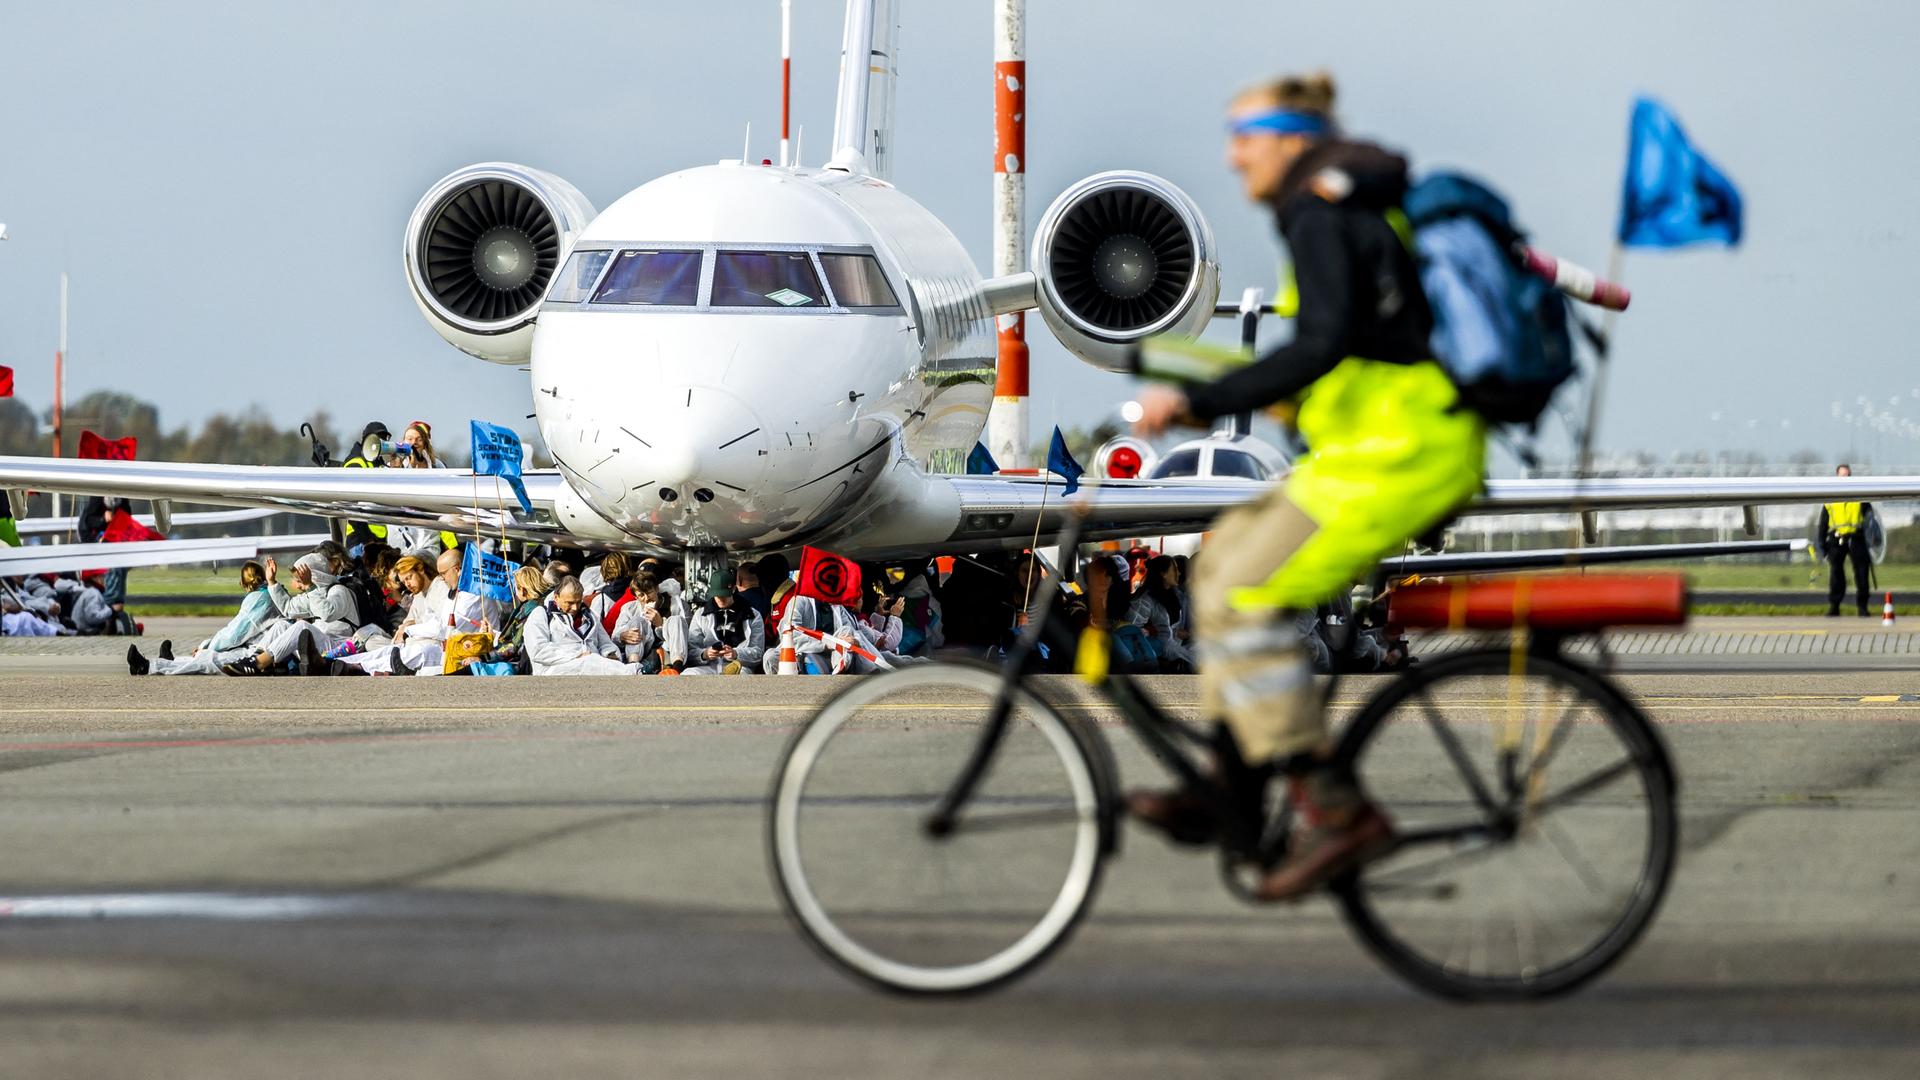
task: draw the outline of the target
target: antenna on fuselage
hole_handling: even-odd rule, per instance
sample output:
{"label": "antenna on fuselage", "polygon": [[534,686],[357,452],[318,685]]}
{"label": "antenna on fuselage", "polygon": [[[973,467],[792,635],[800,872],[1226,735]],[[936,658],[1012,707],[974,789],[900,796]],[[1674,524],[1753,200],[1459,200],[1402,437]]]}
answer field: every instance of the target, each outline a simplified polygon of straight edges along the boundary
{"label": "antenna on fuselage", "polygon": [[801,168],[800,156],[804,134],[804,125],[800,125],[796,130],[793,146],[792,168],[797,169]]}
{"label": "antenna on fuselage", "polygon": [[743,149],[740,161],[744,165],[750,163],[751,159],[750,149],[751,135],[751,122],[749,121],[746,126],[745,136],[743,140]]}

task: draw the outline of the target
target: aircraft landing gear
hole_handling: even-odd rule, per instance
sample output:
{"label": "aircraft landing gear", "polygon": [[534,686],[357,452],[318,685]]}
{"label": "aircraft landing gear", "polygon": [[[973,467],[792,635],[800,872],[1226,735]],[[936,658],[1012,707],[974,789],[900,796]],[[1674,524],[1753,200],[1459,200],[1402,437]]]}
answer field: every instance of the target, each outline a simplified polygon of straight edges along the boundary
{"label": "aircraft landing gear", "polygon": [[717,547],[687,548],[684,553],[685,582],[688,595],[692,600],[701,601],[707,599],[707,578],[714,569],[724,568],[727,554],[726,549]]}

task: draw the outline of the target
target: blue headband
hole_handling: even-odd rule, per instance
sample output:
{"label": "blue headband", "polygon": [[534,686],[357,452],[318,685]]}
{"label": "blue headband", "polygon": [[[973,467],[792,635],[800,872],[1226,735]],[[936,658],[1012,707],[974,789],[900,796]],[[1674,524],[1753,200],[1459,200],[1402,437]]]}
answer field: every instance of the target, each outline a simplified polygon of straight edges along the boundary
{"label": "blue headband", "polygon": [[1322,135],[1330,130],[1330,122],[1323,114],[1276,108],[1269,110],[1245,115],[1229,120],[1229,133],[1237,135],[1259,132],[1278,134]]}

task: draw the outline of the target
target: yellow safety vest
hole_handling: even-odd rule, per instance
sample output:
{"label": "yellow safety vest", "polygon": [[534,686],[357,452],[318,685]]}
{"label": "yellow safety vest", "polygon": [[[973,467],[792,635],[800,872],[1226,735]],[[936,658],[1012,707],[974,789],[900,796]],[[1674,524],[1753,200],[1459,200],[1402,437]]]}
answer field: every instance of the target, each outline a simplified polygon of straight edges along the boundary
{"label": "yellow safety vest", "polygon": [[1844,537],[1860,531],[1863,514],[1863,504],[1859,502],[1825,503],[1829,529],[1838,536]]}
{"label": "yellow safety vest", "polygon": [[[364,522],[358,522],[348,521],[349,530],[355,526],[364,526],[378,539],[384,541],[388,534],[388,527],[384,525]],[[356,455],[342,462],[342,467],[372,468],[372,464],[362,457]]]}

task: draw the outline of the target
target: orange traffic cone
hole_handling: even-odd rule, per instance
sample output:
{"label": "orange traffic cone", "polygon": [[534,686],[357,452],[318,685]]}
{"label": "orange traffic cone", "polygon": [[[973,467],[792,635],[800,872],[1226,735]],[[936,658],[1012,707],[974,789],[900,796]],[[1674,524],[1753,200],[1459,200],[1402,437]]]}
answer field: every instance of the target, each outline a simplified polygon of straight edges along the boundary
{"label": "orange traffic cone", "polygon": [[794,633],[789,629],[782,632],[777,674],[783,675],[796,675],[800,673],[797,657],[792,638]]}
{"label": "orange traffic cone", "polygon": [[1891,598],[1890,590],[1885,595],[1883,607],[1883,619],[1882,624],[1883,628],[1892,628],[1895,623],[1895,613]]}

